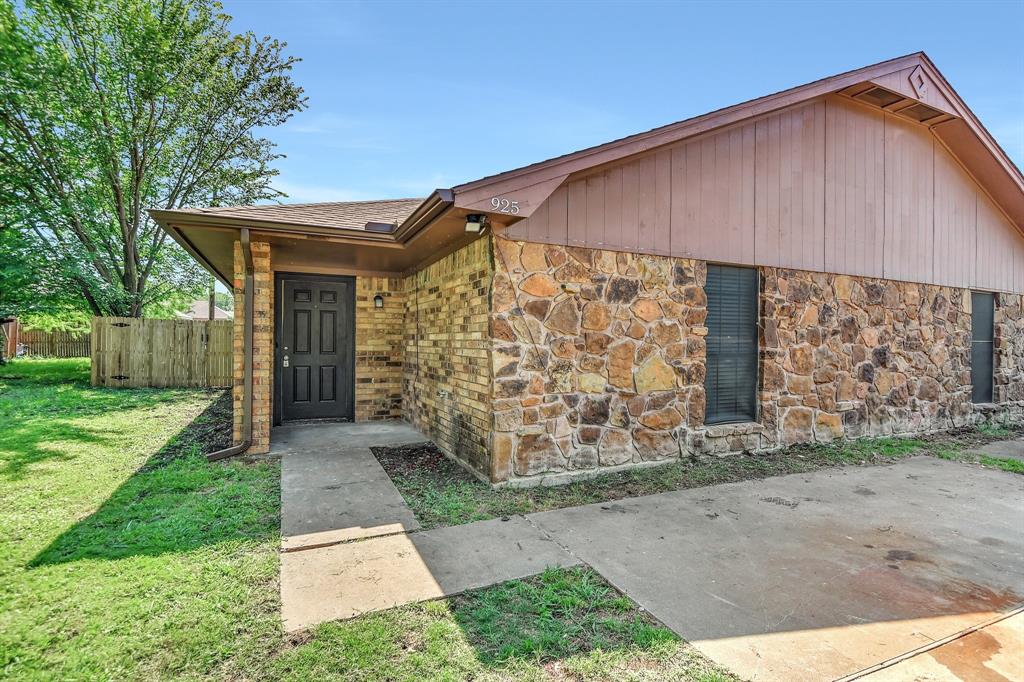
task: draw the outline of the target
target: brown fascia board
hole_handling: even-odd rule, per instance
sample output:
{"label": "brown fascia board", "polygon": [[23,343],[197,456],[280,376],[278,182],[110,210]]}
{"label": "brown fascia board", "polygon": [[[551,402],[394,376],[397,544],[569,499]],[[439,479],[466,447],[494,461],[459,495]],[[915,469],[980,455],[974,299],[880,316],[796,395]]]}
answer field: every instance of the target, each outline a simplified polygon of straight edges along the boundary
{"label": "brown fascia board", "polygon": [[445,213],[452,204],[452,192],[448,189],[437,189],[392,232],[369,231],[363,228],[324,227],[313,225],[199,213],[190,210],[148,209],[149,213],[160,226],[167,229],[173,225],[195,227],[235,229],[246,227],[254,231],[287,234],[301,234],[340,238],[353,243],[363,243],[379,245],[402,244]]}
{"label": "brown fascia board", "polygon": [[763,115],[913,66],[922,66],[956,108],[978,138],[1024,195],[1024,176],[937,69],[924,52],[918,52],[826,78],[648,131],[453,187],[456,206],[472,210],[487,210],[485,203],[493,196],[520,190],[550,181],[557,185],[558,179],[616,161],[751,118]]}
{"label": "brown fascia board", "polygon": [[395,242],[393,235],[384,233],[368,232],[361,228],[342,228],[263,220],[200,213],[184,210],[148,209],[149,214],[165,229],[171,224],[191,227],[237,229],[247,227],[254,231],[288,234],[304,234],[345,238],[359,241],[374,242]]}
{"label": "brown fascia board", "polygon": [[205,214],[186,210],[148,209],[148,213],[165,231],[194,258],[228,287],[232,286],[231,280],[212,265],[181,231],[180,227],[193,227],[209,229],[240,229],[244,227],[256,232],[295,236],[312,236],[333,238],[337,241],[361,245],[372,245],[379,248],[408,248],[407,243],[440,218],[447,214],[453,204],[453,195],[450,189],[437,189],[405,220],[391,233],[368,231],[363,229],[326,227]]}
{"label": "brown fascia board", "polygon": [[438,219],[444,216],[454,206],[454,195],[452,189],[439,189],[433,191],[413,213],[402,222],[394,232],[394,239],[404,244],[409,241],[424,229]]}
{"label": "brown fascia board", "polygon": [[952,102],[957,109],[958,115],[966,121],[979,140],[1000,164],[1021,190],[1024,194],[1024,174],[1016,165],[987,129],[925,53],[921,52],[919,56],[923,67],[928,74],[939,86],[946,98]]}

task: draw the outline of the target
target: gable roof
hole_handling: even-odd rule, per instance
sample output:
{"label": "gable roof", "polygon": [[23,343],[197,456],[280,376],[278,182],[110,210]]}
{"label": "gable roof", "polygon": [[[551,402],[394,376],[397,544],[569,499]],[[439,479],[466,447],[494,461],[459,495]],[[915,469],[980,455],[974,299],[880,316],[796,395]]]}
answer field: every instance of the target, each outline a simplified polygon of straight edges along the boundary
{"label": "gable roof", "polygon": [[[1024,175],[922,51],[822,79],[695,117],[453,187],[455,206],[471,211],[492,212],[491,198],[498,196],[518,200],[519,213],[511,221],[527,217],[560,185],[571,175],[580,173],[720,128],[765,115],[832,93],[856,95],[873,86],[881,86],[899,95],[899,100],[886,109],[897,113],[923,103],[942,115],[926,122],[940,141],[954,154],[1020,230],[1024,233]],[[911,80],[912,76],[921,78],[924,84],[919,90]]]}
{"label": "gable roof", "polygon": [[[461,234],[466,214],[485,213],[495,225],[507,226],[530,216],[562,183],[612,163],[715,130],[768,115],[828,95],[847,96],[870,104],[869,91],[880,88],[896,99],[878,107],[926,125],[939,143],[943,144],[1023,235],[1024,231],[1024,176],[924,53],[919,52],[819,80],[668,125],[435,192],[423,200],[411,199],[168,210],[150,210],[150,214],[191,254],[226,282],[223,273],[230,262],[230,239],[211,240],[205,245],[196,240],[204,232],[247,227],[278,236],[313,235],[319,238],[336,238],[347,244],[389,248],[391,261],[374,261],[380,272],[430,263],[472,237]],[[501,211],[494,200],[516,202],[516,212]],[[385,223],[376,229],[366,229],[368,223]],[[220,270],[212,263],[214,254],[221,264]],[[924,107],[924,117],[913,115]]]}

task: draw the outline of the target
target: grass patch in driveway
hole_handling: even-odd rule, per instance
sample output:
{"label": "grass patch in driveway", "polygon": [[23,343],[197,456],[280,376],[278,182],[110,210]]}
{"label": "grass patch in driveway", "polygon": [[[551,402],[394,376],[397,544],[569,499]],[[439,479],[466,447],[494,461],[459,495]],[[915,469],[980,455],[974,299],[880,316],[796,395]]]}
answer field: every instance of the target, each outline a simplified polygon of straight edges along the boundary
{"label": "grass patch in driveway", "polygon": [[951,433],[909,438],[868,438],[825,445],[797,445],[775,452],[680,460],[656,467],[600,475],[591,479],[554,487],[519,488],[507,487],[495,489],[477,479],[446,457],[432,443],[371,449],[425,529],[671,491],[795,473],[804,473],[828,467],[884,465],[914,455],[930,455],[993,467],[1016,473],[1024,473],[1020,462],[979,456],[970,452],[972,447],[1018,434],[1021,427],[981,427]]}
{"label": "grass patch in driveway", "polygon": [[346,621],[325,624],[296,639],[296,649],[284,652],[274,664],[274,676],[348,680],[571,680],[624,680],[713,682],[735,680],[659,624],[588,568],[551,569],[536,577],[508,582],[447,599],[411,605]]}
{"label": "grass patch in driveway", "polygon": [[455,615],[484,663],[502,662],[512,658],[531,658],[545,662],[598,649],[609,650],[634,647],[646,649],[678,639],[672,632],[660,626],[588,568],[551,569],[533,579],[513,581],[488,589],[454,598]]}

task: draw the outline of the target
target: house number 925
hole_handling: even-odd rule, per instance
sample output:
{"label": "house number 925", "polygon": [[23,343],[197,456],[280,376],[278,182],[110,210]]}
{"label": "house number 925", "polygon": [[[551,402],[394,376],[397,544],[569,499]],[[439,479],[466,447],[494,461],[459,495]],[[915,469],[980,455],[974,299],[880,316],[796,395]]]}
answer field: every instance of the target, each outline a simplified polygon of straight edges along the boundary
{"label": "house number 925", "polygon": [[501,213],[516,215],[520,212],[519,202],[501,197],[495,197],[491,199],[491,204],[494,209]]}

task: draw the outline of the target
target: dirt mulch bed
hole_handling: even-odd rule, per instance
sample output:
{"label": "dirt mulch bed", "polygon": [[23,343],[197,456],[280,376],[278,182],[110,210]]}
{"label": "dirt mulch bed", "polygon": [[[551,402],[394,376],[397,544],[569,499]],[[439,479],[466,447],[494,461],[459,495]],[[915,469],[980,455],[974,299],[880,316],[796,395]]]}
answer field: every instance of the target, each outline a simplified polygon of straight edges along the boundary
{"label": "dirt mulch bed", "polygon": [[200,454],[205,455],[230,446],[233,441],[233,403],[230,391],[224,391],[201,413],[147,462],[146,468],[154,468],[174,459],[189,455],[197,450]]}
{"label": "dirt mulch bed", "polygon": [[493,489],[448,458],[432,443],[371,449],[403,496],[424,528],[437,527],[650,494],[795,473],[804,473],[834,466],[873,466],[889,464],[912,455],[929,455],[972,462],[979,460],[969,450],[993,441],[1024,435],[1024,424],[1010,428],[981,430],[972,428],[911,438],[862,439],[827,445],[799,445],[768,453],[745,453],[722,457],[708,456],[675,461],[658,467],[612,473],[558,487],[510,488]]}

